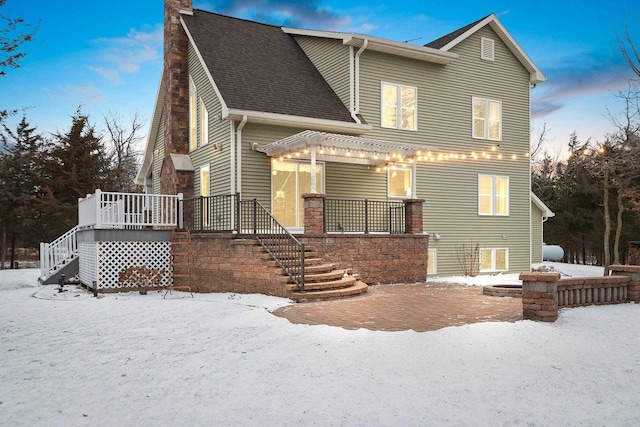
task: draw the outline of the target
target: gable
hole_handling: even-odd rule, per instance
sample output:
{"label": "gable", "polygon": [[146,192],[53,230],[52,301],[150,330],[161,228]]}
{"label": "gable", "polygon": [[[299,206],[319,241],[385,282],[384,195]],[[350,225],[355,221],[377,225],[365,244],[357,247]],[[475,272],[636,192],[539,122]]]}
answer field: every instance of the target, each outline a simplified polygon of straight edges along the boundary
{"label": "gable", "polygon": [[354,123],[349,111],[323,78],[292,37],[277,27],[220,15],[195,9],[193,15],[182,15],[185,28],[217,86],[228,108],[305,117]]}

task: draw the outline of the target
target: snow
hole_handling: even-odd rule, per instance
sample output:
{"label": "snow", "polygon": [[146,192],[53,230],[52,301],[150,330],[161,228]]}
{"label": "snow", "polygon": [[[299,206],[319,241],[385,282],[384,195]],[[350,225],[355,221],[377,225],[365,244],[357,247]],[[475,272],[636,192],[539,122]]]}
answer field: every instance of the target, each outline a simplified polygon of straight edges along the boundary
{"label": "snow", "polygon": [[[161,293],[106,294],[96,298],[69,285],[67,291],[59,294],[55,286],[36,286],[37,270],[0,271],[0,426],[63,425],[67,426],[124,425],[277,425],[281,426],[438,425],[486,426],[507,425],[631,426],[640,424],[640,335],[632,325],[640,325],[640,308],[632,304],[563,309],[557,322],[479,323],[427,332],[350,330],[326,326],[295,325],[269,312],[290,302],[285,299],[255,295],[175,293],[163,301]],[[568,275],[586,275],[586,269],[557,264],[553,267]]]}

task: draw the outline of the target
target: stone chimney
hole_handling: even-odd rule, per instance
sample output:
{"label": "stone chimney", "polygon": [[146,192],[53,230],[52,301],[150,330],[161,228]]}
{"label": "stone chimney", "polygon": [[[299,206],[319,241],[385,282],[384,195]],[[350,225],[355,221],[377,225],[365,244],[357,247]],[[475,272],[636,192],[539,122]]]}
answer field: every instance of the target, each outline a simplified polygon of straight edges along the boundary
{"label": "stone chimney", "polygon": [[192,11],[192,0],[164,0],[164,54],[163,75],[165,92],[163,117],[164,121],[164,156],[161,172],[161,194],[172,194],[183,193],[185,197],[193,197],[193,170],[189,156],[189,83],[188,60],[188,39],[180,21],[180,11]]}

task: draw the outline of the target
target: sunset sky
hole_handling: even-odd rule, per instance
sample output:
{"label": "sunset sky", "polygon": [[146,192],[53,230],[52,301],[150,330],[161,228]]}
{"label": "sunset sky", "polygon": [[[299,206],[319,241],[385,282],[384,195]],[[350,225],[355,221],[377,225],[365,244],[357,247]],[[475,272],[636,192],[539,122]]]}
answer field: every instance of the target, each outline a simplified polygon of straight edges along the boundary
{"label": "sunset sky", "polygon": [[[549,130],[546,148],[554,153],[566,147],[569,133],[575,130],[581,140],[602,140],[612,129],[606,114],[619,112],[622,106],[615,93],[626,88],[630,79],[636,77],[619,53],[617,37],[624,36],[625,25],[630,25],[630,34],[640,48],[640,1],[617,0],[575,2],[566,0],[528,2],[498,1],[418,1],[400,0],[379,2],[322,0],[301,2],[282,0],[232,0],[228,1],[195,1],[193,7],[272,24],[322,30],[354,32],[417,44],[424,44],[493,12],[548,79],[532,91],[533,134],[545,122]],[[148,123],[151,117],[161,72],[163,6],[161,1],[139,0],[135,1],[7,0],[0,14],[12,17],[21,16],[38,28],[33,41],[25,46],[27,54],[19,69],[12,69],[0,78],[0,109],[26,108],[27,119],[43,133],[67,130],[71,117],[80,104],[99,128],[103,115],[111,111],[126,117],[137,111]],[[20,116],[8,120],[9,127],[14,127]]]}

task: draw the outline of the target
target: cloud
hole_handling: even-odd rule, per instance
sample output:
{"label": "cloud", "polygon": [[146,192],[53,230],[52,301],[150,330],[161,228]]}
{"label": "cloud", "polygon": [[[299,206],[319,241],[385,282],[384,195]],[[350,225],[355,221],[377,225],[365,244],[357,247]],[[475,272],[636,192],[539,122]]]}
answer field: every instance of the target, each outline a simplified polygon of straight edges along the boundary
{"label": "cloud", "polygon": [[94,44],[99,45],[98,54],[98,61],[100,65],[93,66],[89,68],[107,80],[114,84],[119,84],[121,80],[121,73],[137,73],[143,64],[152,61],[162,58],[163,40],[163,29],[161,24],[147,30],[141,30],[131,29],[127,35],[123,37],[109,38],[102,38],[94,40]]}
{"label": "cloud", "polygon": [[[306,28],[319,28],[325,30],[341,30],[351,25],[352,20],[349,16],[337,13],[328,7],[322,7],[319,0],[311,0],[295,2],[288,0],[228,0],[219,2],[210,9],[219,13],[276,25]],[[212,6],[207,2],[205,6]]]}
{"label": "cloud", "polygon": [[94,86],[90,84],[84,84],[86,85],[66,86],[61,89],[64,94],[68,97],[73,98],[80,98],[80,102],[97,103],[103,103],[108,101],[108,97]]}
{"label": "cloud", "polygon": [[605,53],[580,53],[557,60],[557,65],[544,70],[548,80],[542,83],[532,94],[532,114],[534,118],[540,118],[564,107],[569,98],[608,93],[624,89],[633,75],[628,65],[615,53],[609,52]]}

